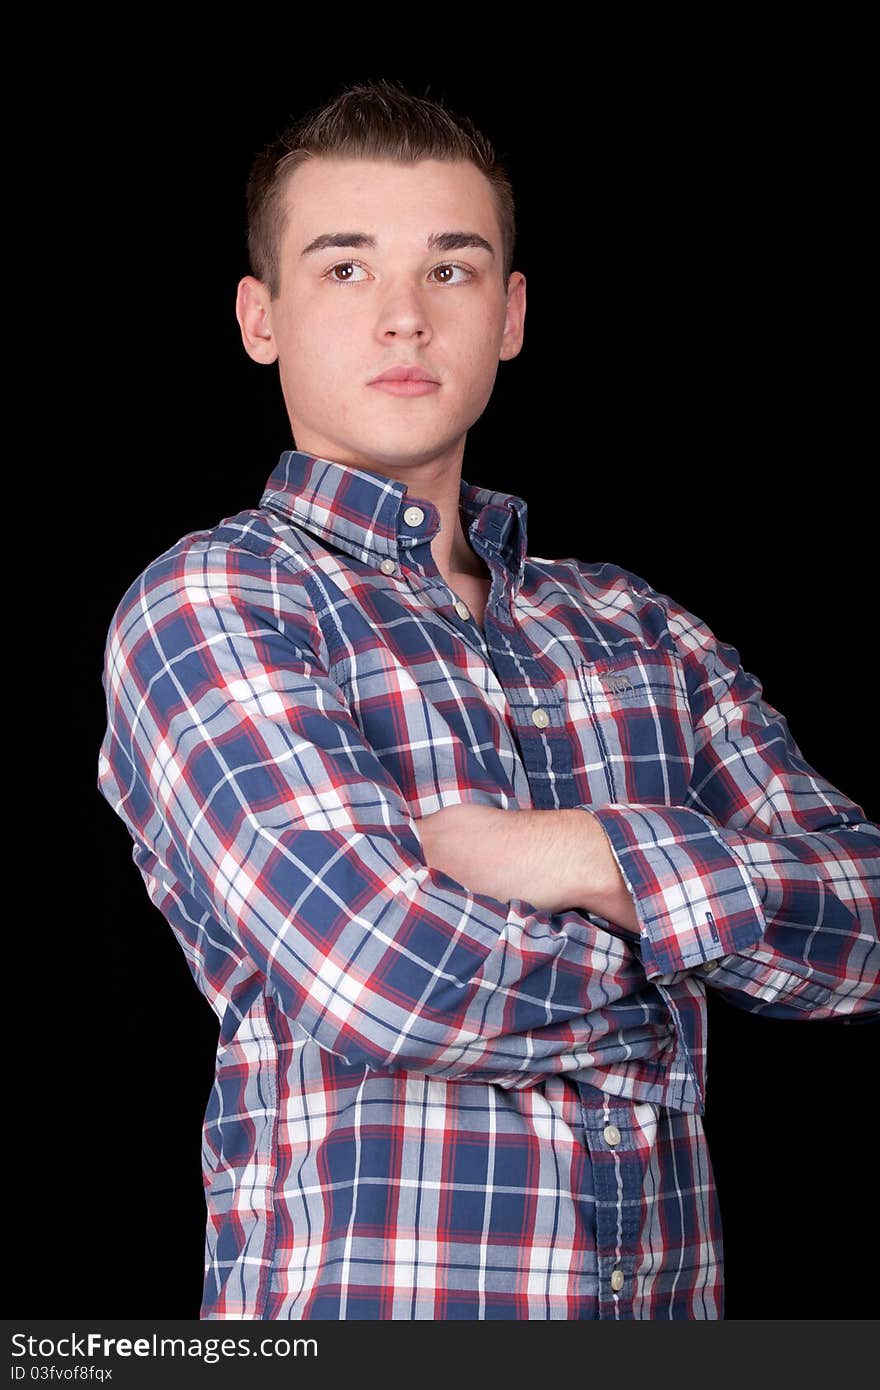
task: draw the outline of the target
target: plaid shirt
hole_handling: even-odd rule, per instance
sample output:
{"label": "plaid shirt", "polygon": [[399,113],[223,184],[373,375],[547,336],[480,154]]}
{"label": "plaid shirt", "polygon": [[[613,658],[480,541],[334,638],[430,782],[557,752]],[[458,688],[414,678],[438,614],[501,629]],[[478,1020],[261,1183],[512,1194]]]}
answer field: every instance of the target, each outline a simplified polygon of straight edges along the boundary
{"label": "plaid shirt", "polygon": [[[150,564],[125,593],[110,626],[103,677],[109,720],[99,762],[99,788],[133,835],[133,858],[220,1022],[216,1075],[204,1122],[203,1163],[208,1218],[203,1319],[714,1319],[724,1316],[720,1217],[704,1132],[706,986],[743,1009],[782,1019],[866,1018],[880,1011],[880,829],[805,762],[781,714],[763,700],[761,684],[696,616],[617,565],[527,556],[525,501],[460,481],[461,516],[471,545],[493,575],[483,629],[439,574],[429,546],[440,525],[437,508],[381,474],[286,450],[258,506],[184,538]],[[463,800],[506,808],[586,808],[601,821],[638,910],[639,934],[586,910],[553,913],[475,893],[423,861],[417,818]]]}

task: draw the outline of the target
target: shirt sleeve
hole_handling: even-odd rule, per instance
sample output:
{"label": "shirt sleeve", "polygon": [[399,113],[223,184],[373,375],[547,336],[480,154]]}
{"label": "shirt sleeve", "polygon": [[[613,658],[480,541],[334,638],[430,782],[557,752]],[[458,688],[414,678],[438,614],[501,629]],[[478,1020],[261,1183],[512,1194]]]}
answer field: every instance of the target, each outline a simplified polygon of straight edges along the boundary
{"label": "shirt sleeve", "polygon": [[[241,959],[259,972],[276,1004],[319,1045],[349,1062],[375,1069],[409,1069],[521,1088],[557,1071],[569,1074],[629,1055],[616,1005],[626,997],[635,1029],[648,1014],[635,995],[657,996],[631,943],[599,929],[575,909],[552,915],[516,899],[508,904],[470,891],[424,861],[416,823],[398,786],[364,738],[321,650],[323,639],[296,577],[245,550],[201,542],[153,562],[121,601],[108,634],[103,678],[109,721],[99,763],[99,788],[168,881],[181,883],[210,918],[202,954],[216,963],[212,990],[222,997],[225,979]],[[389,720],[406,740],[406,718],[389,693]]]}
{"label": "shirt sleeve", "polygon": [[760,680],[742,667],[739,651],[716,638],[704,621],[624,570],[646,600],[660,603],[686,671],[694,731],[694,764],[686,806],[612,804],[586,808],[601,821],[637,910],[642,958],[649,978],[665,981],[680,971],[702,967],[708,982],[737,1007],[779,1018],[850,1018],[861,1021],[880,1012],[878,924],[880,917],[880,827],[868,821],[862,808],[841,793],[806,762],[782,715],[764,699]]}

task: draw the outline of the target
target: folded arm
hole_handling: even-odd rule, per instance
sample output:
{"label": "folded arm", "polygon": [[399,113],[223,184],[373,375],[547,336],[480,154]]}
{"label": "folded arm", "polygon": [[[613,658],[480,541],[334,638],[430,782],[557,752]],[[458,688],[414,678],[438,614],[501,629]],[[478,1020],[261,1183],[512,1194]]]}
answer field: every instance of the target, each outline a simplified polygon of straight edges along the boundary
{"label": "folded arm", "polygon": [[108,639],[104,680],[109,726],[101,754],[100,789],[169,882],[179,881],[209,916],[192,927],[206,936],[191,956],[216,963],[215,996],[241,963],[261,974],[279,1007],[325,1050],[373,1069],[404,1068],[516,1087],[628,1054],[621,1046],[621,999],[636,1036],[648,1013],[638,994],[655,996],[633,945],[598,928],[577,911],[534,911],[530,903],[475,893],[425,862],[416,823],[400,790],[361,734],[347,703],[322,661],[321,638],[295,576],[242,549],[200,543],[156,560],[119,606]]}
{"label": "folded arm", "polygon": [[502,901],[521,899],[540,909],[560,912],[567,908],[598,913],[616,928],[638,933],[640,921],[606,834],[596,818],[582,816],[581,809],[509,809],[470,803],[451,804],[416,821],[426,863],[447,873],[474,892],[489,894]]}

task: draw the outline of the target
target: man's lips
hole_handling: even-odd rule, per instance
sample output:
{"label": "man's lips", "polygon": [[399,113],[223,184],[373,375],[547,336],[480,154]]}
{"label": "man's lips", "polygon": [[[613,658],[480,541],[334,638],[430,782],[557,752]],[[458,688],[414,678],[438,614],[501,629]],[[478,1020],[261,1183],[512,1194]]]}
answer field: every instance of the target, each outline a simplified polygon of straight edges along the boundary
{"label": "man's lips", "polygon": [[417,364],[395,364],[371,380],[370,384],[376,384],[387,381],[426,381],[435,384],[439,384],[427,369]]}

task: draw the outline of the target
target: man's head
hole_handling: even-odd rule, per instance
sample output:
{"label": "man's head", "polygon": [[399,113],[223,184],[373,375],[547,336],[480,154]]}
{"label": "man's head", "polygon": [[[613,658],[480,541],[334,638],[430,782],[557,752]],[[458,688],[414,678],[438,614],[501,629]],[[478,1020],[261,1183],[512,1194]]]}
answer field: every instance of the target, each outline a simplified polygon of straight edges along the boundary
{"label": "man's head", "polygon": [[[279,362],[281,385],[297,447],[343,461],[391,470],[437,461],[443,466],[461,458],[466,433],[488,404],[500,360],[515,357],[522,345],[526,279],[510,270],[516,234],[511,186],[490,145],[468,119],[384,81],[349,88],[327,106],[302,118],[255,158],[248,184],[248,248],[252,274],[239,282],[236,312],[246,350],[256,362]],[[438,388],[418,396],[394,396],[369,384],[380,373],[400,364],[419,366],[437,381]]]}

